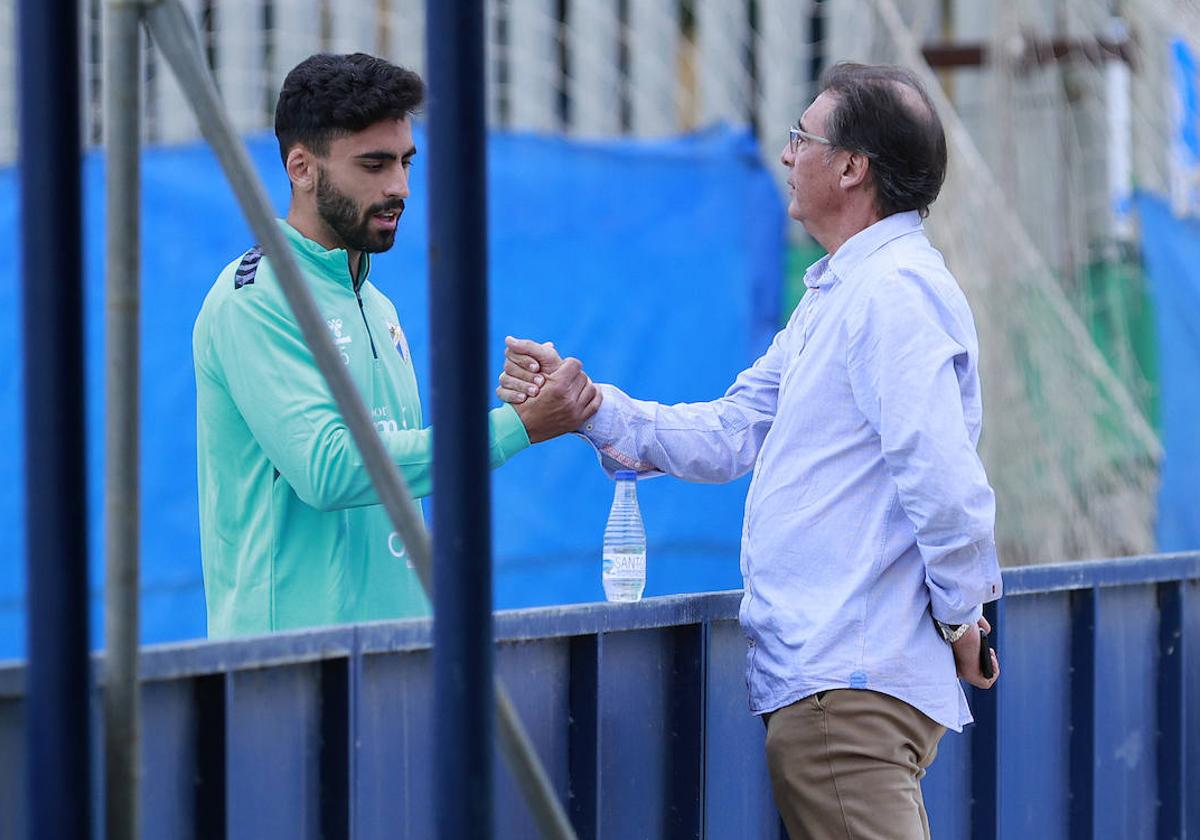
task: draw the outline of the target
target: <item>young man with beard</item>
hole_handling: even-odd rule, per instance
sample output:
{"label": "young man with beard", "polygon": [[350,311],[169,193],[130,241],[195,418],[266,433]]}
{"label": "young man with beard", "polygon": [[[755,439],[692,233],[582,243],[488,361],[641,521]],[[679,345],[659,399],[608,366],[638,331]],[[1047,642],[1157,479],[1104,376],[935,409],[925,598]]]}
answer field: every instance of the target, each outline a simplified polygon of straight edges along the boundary
{"label": "young man with beard", "polygon": [[[193,339],[197,394],[198,468],[202,558],[210,637],[253,634],[306,626],[427,614],[428,604],[405,550],[374,490],[365,467],[269,264],[256,246],[229,264],[219,275],[197,318]],[[409,172],[415,153],[411,116],[423,101],[424,82],[414,73],[365,54],[312,56],[293,69],[284,81],[276,111],[276,133],[292,192],[287,218],[279,222],[330,330],[331,336],[368,406],[387,449],[416,498],[431,493],[432,431],[424,426],[412,360],[395,308],[370,281],[371,255],[391,249],[409,191]],[[528,445],[575,429],[600,406],[597,391],[574,360],[547,382],[551,399],[543,406],[496,408],[489,416],[491,464],[498,467]]]}
{"label": "young man with beard", "polygon": [[[580,429],[611,466],[705,482],[728,481],[755,470],[746,503],[740,563],[746,587],[739,616],[748,641],[746,670],[751,710],[767,723],[766,754],[776,802],[792,839],[929,838],[920,783],[947,728],[959,730],[972,719],[958,677],[981,689],[991,688],[999,673],[999,659],[981,645],[982,604],[1002,595],[994,532],[995,500],[976,450],[982,419],[978,340],[967,300],[923,229],[922,220],[941,189],[948,159],[945,137],[935,107],[915,75],[901,68],[837,64],[825,79],[822,91],[792,128],[780,155],[792,190],[788,211],[829,253],[805,272],[806,296],[767,351],[717,401],[669,406],[635,399],[606,384],[601,410]],[[533,375],[551,375],[560,362],[551,347],[513,339],[498,392],[519,405],[541,398]]]}

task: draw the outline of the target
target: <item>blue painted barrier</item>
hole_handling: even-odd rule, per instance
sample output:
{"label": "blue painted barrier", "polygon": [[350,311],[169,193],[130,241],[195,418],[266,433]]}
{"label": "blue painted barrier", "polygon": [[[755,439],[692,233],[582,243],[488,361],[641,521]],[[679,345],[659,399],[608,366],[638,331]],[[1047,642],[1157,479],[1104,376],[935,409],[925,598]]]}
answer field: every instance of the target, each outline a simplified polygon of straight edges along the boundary
{"label": "blue painted barrier", "polygon": [[[1189,553],[1005,570],[1006,597],[993,614],[1004,674],[996,690],[971,697],[978,725],[945,739],[924,788],[935,838],[1168,838],[1200,833],[1200,553]],[[427,620],[342,627],[244,640],[151,647],[143,651],[144,838],[426,838],[432,836],[432,677]],[[764,765],[762,724],[748,713],[743,675],[744,640],[736,623],[739,592],[653,598],[638,604],[590,604],[497,613],[495,663],[582,838],[781,838]],[[22,793],[25,668],[12,662],[0,668],[0,838],[26,838]],[[497,763],[494,819],[497,838],[533,837],[533,826],[504,768]]]}

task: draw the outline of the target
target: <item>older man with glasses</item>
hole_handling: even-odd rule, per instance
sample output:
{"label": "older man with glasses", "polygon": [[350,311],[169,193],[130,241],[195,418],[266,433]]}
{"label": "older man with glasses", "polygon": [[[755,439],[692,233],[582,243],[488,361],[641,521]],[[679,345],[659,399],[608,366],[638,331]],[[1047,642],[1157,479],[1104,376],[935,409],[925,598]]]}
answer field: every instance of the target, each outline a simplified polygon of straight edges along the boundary
{"label": "older man with glasses", "polygon": [[[638,400],[607,384],[601,409],[580,430],[600,454],[602,465],[707,482],[728,481],[754,470],[745,510],[741,564],[745,585],[740,618],[748,640],[747,671],[751,709],[767,723],[767,759],[777,804],[792,838],[927,838],[930,832],[919,785],[944,733],[973,721],[958,678],[986,690],[999,676],[999,659],[984,643],[983,603],[1001,597],[1001,581],[994,538],[994,497],[976,450],[982,418],[977,335],[968,303],[939,253],[925,236],[922,223],[944,180],[948,152],[940,119],[919,80],[901,68],[842,64],[833,68],[780,154],[790,189],[788,212],[829,253],[805,272],[807,292],[784,330],[719,400],[670,406]],[[511,339],[497,394],[515,403],[537,399],[537,377],[560,364],[552,347]]]}

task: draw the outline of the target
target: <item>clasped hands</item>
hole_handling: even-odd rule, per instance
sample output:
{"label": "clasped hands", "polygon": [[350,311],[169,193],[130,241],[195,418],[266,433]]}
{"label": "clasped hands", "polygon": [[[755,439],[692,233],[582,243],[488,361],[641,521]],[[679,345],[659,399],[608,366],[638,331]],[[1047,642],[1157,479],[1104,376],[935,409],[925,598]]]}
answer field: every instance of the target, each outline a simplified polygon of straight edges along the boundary
{"label": "clasped hands", "polygon": [[512,404],[523,423],[531,443],[538,443],[578,429],[597,412],[602,402],[601,392],[583,371],[580,361],[574,358],[561,359],[552,342],[539,343],[525,339],[517,339],[506,337],[505,365],[498,379],[497,395],[502,401]]}

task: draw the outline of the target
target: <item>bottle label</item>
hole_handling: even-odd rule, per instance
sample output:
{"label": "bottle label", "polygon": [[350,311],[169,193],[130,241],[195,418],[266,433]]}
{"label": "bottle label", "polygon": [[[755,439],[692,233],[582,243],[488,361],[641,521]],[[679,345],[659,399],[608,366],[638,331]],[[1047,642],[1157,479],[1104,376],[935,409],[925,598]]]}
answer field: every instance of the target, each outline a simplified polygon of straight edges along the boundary
{"label": "bottle label", "polygon": [[603,563],[604,575],[612,577],[639,577],[644,576],[646,565],[646,556],[645,552],[632,553],[628,552],[603,552]]}

